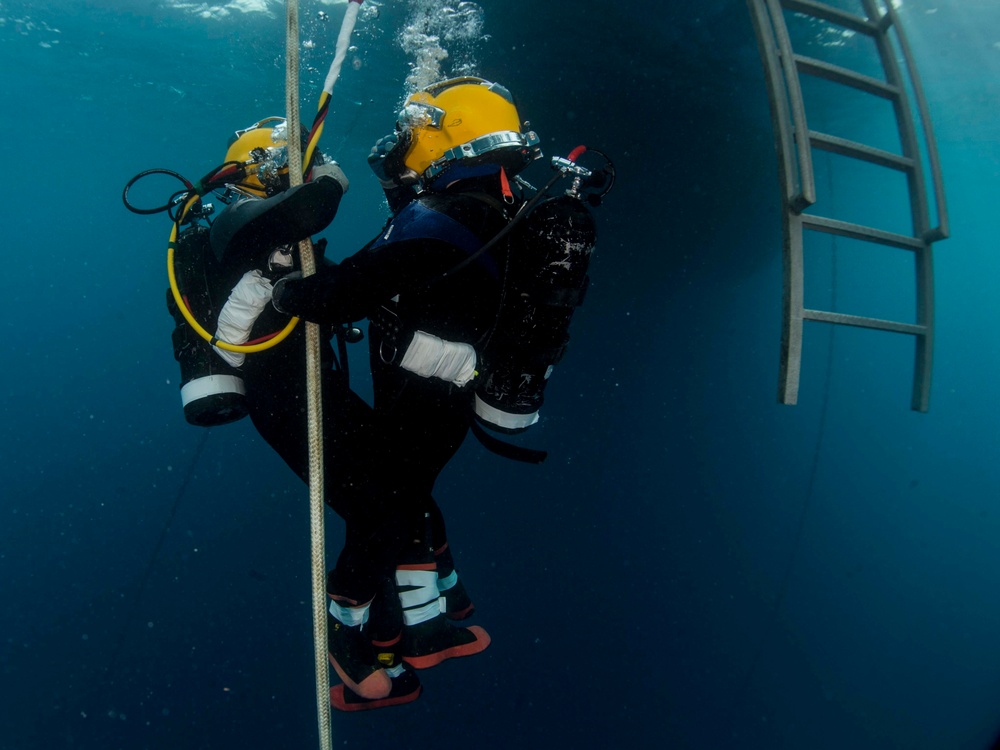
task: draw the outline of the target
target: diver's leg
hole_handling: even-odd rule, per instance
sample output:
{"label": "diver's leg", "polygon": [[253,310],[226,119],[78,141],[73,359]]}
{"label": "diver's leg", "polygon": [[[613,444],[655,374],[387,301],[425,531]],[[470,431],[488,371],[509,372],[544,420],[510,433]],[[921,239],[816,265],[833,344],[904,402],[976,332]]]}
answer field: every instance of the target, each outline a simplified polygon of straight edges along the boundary
{"label": "diver's leg", "polygon": [[438,505],[431,499],[431,536],[437,575],[437,587],[444,600],[444,613],[451,620],[465,620],[474,613],[475,608],[462,580],[458,576],[450,546],[447,537],[443,516]]}
{"label": "diver's leg", "polygon": [[490,643],[489,635],[480,627],[461,628],[452,626],[444,614],[434,551],[440,550],[449,577],[454,569],[447,542],[443,517],[432,497],[433,487],[440,472],[457,451],[466,436],[471,405],[471,395],[456,392],[444,384],[420,379],[373,363],[373,380],[375,388],[375,406],[381,434],[386,437],[386,465],[393,476],[401,477],[400,491],[411,499],[407,510],[418,509],[421,517],[412,528],[412,533],[399,549],[395,572],[396,588],[402,608],[403,621],[402,650],[404,661],[419,669],[435,666],[448,658],[471,655],[483,651]]}
{"label": "diver's leg", "polygon": [[[401,649],[404,661],[416,669],[432,667],[450,658],[474,655],[486,649],[490,642],[490,637],[483,628],[476,626],[466,628],[453,626],[446,616],[446,596],[441,594],[434,544],[433,502],[428,494],[423,505],[422,524],[414,526],[410,541],[403,545],[395,572],[396,590],[401,605],[403,622]],[[451,558],[446,548],[441,554],[446,560]]]}
{"label": "diver's leg", "polygon": [[402,614],[393,581],[386,579],[382,589],[372,602],[366,634],[373,647],[376,661],[381,665],[391,680],[391,689],[388,695],[378,699],[369,699],[360,695],[345,684],[332,686],[330,693],[333,707],[342,711],[361,711],[400,705],[414,701],[419,697],[421,690],[420,682],[416,672],[403,662],[401,652]]}
{"label": "diver's leg", "polygon": [[390,676],[377,660],[372,645],[363,629],[369,618],[372,600],[361,602],[347,598],[337,593],[336,584],[328,586],[329,601],[328,616],[328,653],[330,662],[346,687],[355,694],[367,700],[385,699],[392,689]]}

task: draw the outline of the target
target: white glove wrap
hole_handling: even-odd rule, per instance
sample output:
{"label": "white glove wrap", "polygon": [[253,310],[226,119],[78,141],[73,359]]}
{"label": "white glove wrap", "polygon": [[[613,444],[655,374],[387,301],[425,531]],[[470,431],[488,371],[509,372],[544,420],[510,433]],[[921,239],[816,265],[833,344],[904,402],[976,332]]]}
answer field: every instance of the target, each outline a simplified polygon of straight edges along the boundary
{"label": "white glove wrap", "polygon": [[[272,284],[258,269],[245,273],[232,291],[227,301],[220,312],[215,336],[219,340],[238,345],[243,344],[249,339],[251,329],[264,308],[271,301],[272,291]],[[246,357],[243,353],[232,352],[213,347],[222,358],[233,367],[241,367]]]}
{"label": "white glove wrap", "polygon": [[426,378],[435,377],[462,387],[474,377],[477,359],[475,349],[469,344],[447,341],[422,331],[417,330],[400,363],[402,368]]}

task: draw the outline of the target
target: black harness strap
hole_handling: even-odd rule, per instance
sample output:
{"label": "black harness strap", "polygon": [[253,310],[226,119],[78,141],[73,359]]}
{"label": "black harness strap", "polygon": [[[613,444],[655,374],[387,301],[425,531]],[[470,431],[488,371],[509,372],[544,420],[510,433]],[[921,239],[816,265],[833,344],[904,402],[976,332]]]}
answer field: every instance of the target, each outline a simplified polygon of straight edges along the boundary
{"label": "black harness strap", "polygon": [[500,440],[486,431],[473,415],[471,422],[471,431],[486,449],[502,457],[527,463],[540,464],[547,458],[547,451],[537,450],[519,446]]}

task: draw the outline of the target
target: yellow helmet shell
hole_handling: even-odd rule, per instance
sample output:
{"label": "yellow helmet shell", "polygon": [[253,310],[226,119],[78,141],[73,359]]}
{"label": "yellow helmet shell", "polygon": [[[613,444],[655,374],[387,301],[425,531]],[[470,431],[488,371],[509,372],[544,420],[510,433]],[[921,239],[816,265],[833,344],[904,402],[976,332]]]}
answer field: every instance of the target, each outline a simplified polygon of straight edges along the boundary
{"label": "yellow helmet shell", "polygon": [[236,186],[263,198],[273,193],[278,187],[278,180],[281,175],[287,175],[287,145],[285,119],[277,117],[270,117],[256,123],[245,129],[236,132],[235,139],[231,141],[225,156],[225,162],[237,162],[246,166],[247,176]]}
{"label": "yellow helmet shell", "polygon": [[417,91],[408,98],[400,115],[398,126],[410,130],[411,142],[404,160],[404,166],[425,180],[434,176],[450,163],[463,158],[470,163],[501,163],[512,175],[541,155],[537,136],[533,132],[522,133],[520,117],[509,92],[502,86],[477,78],[468,77],[447,80]]}

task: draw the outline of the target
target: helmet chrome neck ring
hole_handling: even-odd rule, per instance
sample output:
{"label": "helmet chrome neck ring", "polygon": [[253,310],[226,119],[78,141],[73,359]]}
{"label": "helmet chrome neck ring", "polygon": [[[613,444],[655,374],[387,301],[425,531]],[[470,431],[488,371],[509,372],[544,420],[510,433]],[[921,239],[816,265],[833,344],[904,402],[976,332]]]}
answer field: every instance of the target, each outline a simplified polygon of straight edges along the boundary
{"label": "helmet chrome neck ring", "polygon": [[422,176],[425,181],[431,180],[439,175],[448,167],[460,159],[474,159],[503,150],[517,151],[523,154],[524,165],[542,156],[540,140],[535,132],[520,133],[515,131],[501,131],[484,135],[448,150],[438,159],[431,164]]}

